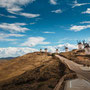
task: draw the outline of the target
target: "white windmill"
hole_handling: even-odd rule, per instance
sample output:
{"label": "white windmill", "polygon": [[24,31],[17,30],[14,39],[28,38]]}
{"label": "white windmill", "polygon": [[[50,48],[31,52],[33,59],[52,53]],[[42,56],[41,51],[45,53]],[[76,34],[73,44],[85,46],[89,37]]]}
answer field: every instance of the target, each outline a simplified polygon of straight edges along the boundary
{"label": "white windmill", "polygon": [[68,52],[69,50],[67,46],[64,46],[65,52]]}
{"label": "white windmill", "polygon": [[42,52],[42,49],[40,47],[40,52]]}
{"label": "white windmill", "polygon": [[47,48],[44,49],[45,51],[46,54],[48,51],[48,49]]}
{"label": "white windmill", "polygon": [[82,45],[81,41],[77,41],[78,45],[78,49],[81,50],[83,49],[83,43]]}
{"label": "white windmill", "polygon": [[56,49],[55,53],[59,53],[59,51],[60,47],[55,47],[55,51]]}
{"label": "white windmill", "polygon": [[90,55],[90,47],[89,43],[85,43],[85,39],[83,42],[85,53],[86,55]]}

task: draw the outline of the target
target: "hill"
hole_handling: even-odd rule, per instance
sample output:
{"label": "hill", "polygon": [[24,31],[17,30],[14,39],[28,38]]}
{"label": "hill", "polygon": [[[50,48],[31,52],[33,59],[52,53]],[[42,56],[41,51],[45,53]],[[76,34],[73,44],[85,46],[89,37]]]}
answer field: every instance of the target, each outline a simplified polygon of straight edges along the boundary
{"label": "hill", "polygon": [[14,57],[9,57],[5,58],[0,58],[0,60],[8,60],[16,58]]}
{"label": "hill", "polygon": [[84,50],[71,50],[73,51],[65,52],[60,53],[61,56],[68,58],[68,59],[73,61],[79,64],[90,66],[90,55],[86,55]]}
{"label": "hill", "polygon": [[[58,59],[54,57],[55,56],[48,53],[42,53],[36,52],[34,53],[30,53],[23,56],[21,56],[11,60],[6,61],[8,62],[3,63],[3,65],[0,65],[0,90],[53,90],[57,83],[58,83],[59,79],[63,77],[64,75],[72,73],[72,71],[71,71],[62,63]],[[63,87],[64,86],[60,87],[63,88]]]}

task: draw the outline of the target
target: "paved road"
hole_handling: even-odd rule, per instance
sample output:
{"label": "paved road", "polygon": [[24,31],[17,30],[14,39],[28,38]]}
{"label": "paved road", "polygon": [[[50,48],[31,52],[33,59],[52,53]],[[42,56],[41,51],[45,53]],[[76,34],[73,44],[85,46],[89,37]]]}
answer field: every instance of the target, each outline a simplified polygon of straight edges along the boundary
{"label": "paved road", "polygon": [[64,90],[90,90],[90,83],[83,79],[75,79],[73,80],[68,80],[65,85]]}
{"label": "paved road", "polygon": [[[86,69],[82,69],[82,65],[78,64],[68,59],[58,55],[55,56],[60,59],[61,62],[62,61],[62,63],[66,64],[69,68],[71,70],[77,73],[76,73],[78,75],[79,78],[82,78],[83,81],[85,79],[87,81],[87,83],[89,83],[88,85],[90,86],[90,69],[89,70],[86,70]],[[65,90],[89,90],[87,86],[85,86],[86,82],[83,82],[83,88],[81,84],[78,84],[79,82],[82,82],[82,81],[79,80],[79,82],[77,83],[77,81],[71,81],[71,80],[67,81],[65,86]],[[59,81],[59,83],[56,85],[56,87],[54,88],[54,90],[59,90],[60,87],[61,86],[61,82],[62,80]],[[75,87],[76,84],[77,83],[77,86]],[[71,87],[73,87],[71,88]],[[83,67],[84,68],[84,67]],[[79,86],[78,86],[79,85]],[[89,87],[90,88],[90,87]],[[85,89],[86,88],[86,89]]]}
{"label": "paved road", "polygon": [[77,75],[81,78],[82,78],[88,81],[89,83],[90,81],[90,70],[86,71],[88,70],[81,69],[82,65],[80,65],[72,61],[70,61],[70,60],[58,55],[55,56],[57,57],[64,63],[68,66],[70,70],[75,71]]}

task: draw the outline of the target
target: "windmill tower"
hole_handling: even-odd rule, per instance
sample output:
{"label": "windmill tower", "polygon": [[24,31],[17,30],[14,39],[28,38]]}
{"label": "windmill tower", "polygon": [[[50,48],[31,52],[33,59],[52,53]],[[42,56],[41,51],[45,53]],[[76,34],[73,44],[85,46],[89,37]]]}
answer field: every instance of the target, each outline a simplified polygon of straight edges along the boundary
{"label": "windmill tower", "polygon": [[54,49],[56,49],[55,53],[59,53],[59,51],[60,47],[58,46]]}
{"label": "windmill tower", "polygon": [[48,51],[47,47],[46,49],[45,47],[45,53],[49,52]]}
{"label": "windmill tower", "polygon": [[40,49],[40,52],[42,52],[42,49]]}
{"label": "windmill tower", "polygon": [[56,49],[56,53],[59,53],[59,51],[60,50]]}
{"label": "windmill tower", "polygon": [[70,51],[67,49],[69,48],[65,46],[65,52],[66,52]]}
{"label": "windmill tower", "polygon": [[77,41],[78,45],[78,49],[81,50],[83,49],[83,44],[79,41]]}
{"label": "windmill tower", "polygon": [[89,43],[85,43],[85,41],[83,41],[84,48],[85,52],[86,55],[90,55],[90,47]]}
{"label": "windmill tower", "polygon": [[85,53],[86,55],[90,55],[90,47],[88,43],[84,48],[85,49]]}

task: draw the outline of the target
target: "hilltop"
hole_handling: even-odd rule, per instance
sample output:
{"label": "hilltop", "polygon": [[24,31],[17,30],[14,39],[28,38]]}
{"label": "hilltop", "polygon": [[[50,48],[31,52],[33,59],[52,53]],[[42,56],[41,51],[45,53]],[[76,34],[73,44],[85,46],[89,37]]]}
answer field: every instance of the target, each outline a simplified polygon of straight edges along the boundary
{"label": "hilltop", "polygon": [[78,50],[76,49],[71,51],[65,52],[60,53],[61,56],[66,57],[66,58],[75,62],[79,64],[90,66],[90,55],[86,55],[85,52],[85,50],[81,49],[83,50]]}
{"label": "hilltop", "polygon": [[[49,53],[44,53],[36,52],[34,53],[29,53],[27,54],[16,58],[8,61],[4,63],[0,66],[0,90],[53,90],[57,83],[58,83],[59,79],[63,77],[64,75],[72,73],[73,72],[69,70],[67,66],[66,66],[62,63],[58,59],[54,57],[55,56]],[[63,87],[64,86],[60,87],[63,88]]]}

